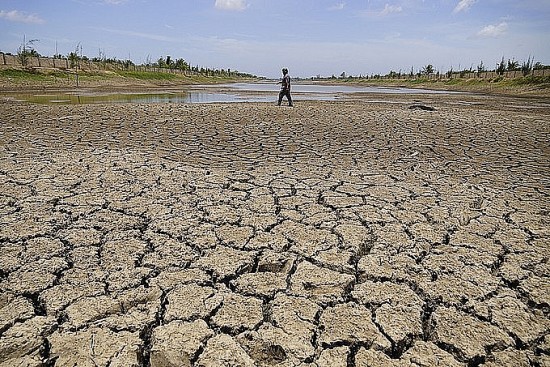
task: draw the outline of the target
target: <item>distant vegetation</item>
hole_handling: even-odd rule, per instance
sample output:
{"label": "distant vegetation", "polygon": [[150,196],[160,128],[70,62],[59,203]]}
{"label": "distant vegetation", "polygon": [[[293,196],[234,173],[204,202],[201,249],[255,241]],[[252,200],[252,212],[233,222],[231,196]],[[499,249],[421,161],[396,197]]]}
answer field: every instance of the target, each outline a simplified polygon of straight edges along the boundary
{"label": "distant vegetation", "polygon": [[65,75],[64,73],[60,72],[44,74],[45,73],[38,73],[32,72],[28,70],[10,69],[0,69],[0,77],[7,78],[18,81],[22,80],[39,81],[46,81],[53,77],[64,77]]}
{"label": "distant vegetation", "polygon": [[529,56],[526,61],[520,62],[513,59],[506,60],[504,57],[490,69],[481,61],[475,68],[472,64],[469,68],[450,69],[446,71],[437,70],[431,63],[417,69],[413,67],[408,71],[391,71],[384,75],[377,74],[352,76],[343,72],[338,76],[323,77],[318,75],[307,80],[318,81],[359,84],[358,85],[404,87],[449,90],[474,91],[485,93],[491,93],[545,95],[550,95],[550,66],[534,61],[533,57]]}
{"label": "distant vegetation", "polygon": [[201,84],[224,83],[245,80],[252,80],[255,78],[245,78],[241,76],[228,76],[214,75],[173,73],[154,71],[126,71],[122,70],[118,71],[80,71],[78,74],[74,71],[58,69],[32,68],[15,69],[11,68],[0,68],[0,81],[4,80],[8,80],[16,85],[29,86],[58,86],[62,85],[71,86],[121,85],[150,84],[150,86],[167,85],[196,84]]}
{"label": "distant vegetation", "polygon": [[[473,64],[468,68],[461,68],[460,65],[457,71],[452,68],[446,71],[436,70],[432,63],[417,69],[413,67],[408,71],[401,70],[397,71],[392,70],[388,73],[384,75],[378,74],[360,74],[356,76],[346,74],[346,72],[342,72],[339,76],[323,77],[319,75],[310,79],[359,79],[363,80],[392,79],[403,79],[407,80],[416,79],[426,79],[430,80],[435,79],[440,80],[444,79],[467,78],[490,78],[506,77],[510,78],[534,76],[546,76],[550,75],[550,66],[539,62],[535,62],[533,57],[529,56],[527,61],[520,62],[513,59],[505,60],[504,56],[492,69],[488,69],[482,60],[475,68]],[[539,80],[535,78],[532,80]]]}
{"label": "distant vegetation", "polygon": [[[136,64],[129,59],[121,60],[114,58],[107,58],[105,54],[101,51],[97,57],[91,58],[82,54],[82,46],[79,42],[74,51],[70,52],[66,55],[56,53],[52,58],[58,60],[66,60],[67,69],[90,71],[90,66],[97,70],[124,72],[133,73],[128,75],[140,79],[154,79],[167,80],[171,77],[156,75],[159,73],[180,73],[188,75],[196,75],[235,78],[254,78],[257,76],[229,69],[218,69],[195,65],[191,64],[182,58],[172,58],[171,56],[161,57],[153,62],[148,56],[145,63],[140,64]],[[41,55],[35,50],[34,45],[38,40],[26,40],[26,36],[15,54],[21,67],[26,68],[31,67],[30,62],[32,58],[48,58],[48,56]],[[11,53],[5,52],[4,55],[12,55]]]}
{"label": "distant vegetation", "polygon": [[90,58],[82,54],[82,48],[80,44],[76,46],[75,50],[66,55],[56,54],[52,57],[41,56],[33,47],[33,43],[37,40],[23,41],[16,55],[0,52],[0,77],[7,81],[19,85],[34,86],[38,85],[47,86],[72,85],[78,87],[82,85],[98,85],[149,84],[153,85],[178,84],[200,84],[223,83],[246,79],[257,79],[254,75],[243,73],[229,69],[216,69],[191,65],[183,59],[174,59],[169,56],[159,58],[155,63],[148,60],[145,64],[137,65],[130,60],[109,59],[102,54],[98,57]]}
{"label": "distant vegetation", "polygon": [[142,80],[173,80],[177,79],[177,75],[170,73],[162,73],[151,71],[119,71],[117,74],[124,77],[137,79]]}

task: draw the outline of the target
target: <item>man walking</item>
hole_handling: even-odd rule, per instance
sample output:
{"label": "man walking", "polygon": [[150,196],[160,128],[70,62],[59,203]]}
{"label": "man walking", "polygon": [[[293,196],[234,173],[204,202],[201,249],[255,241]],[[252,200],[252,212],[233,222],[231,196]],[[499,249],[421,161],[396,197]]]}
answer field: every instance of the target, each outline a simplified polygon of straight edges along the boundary
{"label": "man walking", "polygon": [[293,107],[293,104],[291,95],[290,90],[291,88],[290,77],[288,74],[288,69],[284,68],[282,70],[283,75],[283,79],[280,83],[282,84],[280,94],[279,92],[278,105],[279,106],[280,106],[283,98],[285,95],[287,99],[290,107]]}

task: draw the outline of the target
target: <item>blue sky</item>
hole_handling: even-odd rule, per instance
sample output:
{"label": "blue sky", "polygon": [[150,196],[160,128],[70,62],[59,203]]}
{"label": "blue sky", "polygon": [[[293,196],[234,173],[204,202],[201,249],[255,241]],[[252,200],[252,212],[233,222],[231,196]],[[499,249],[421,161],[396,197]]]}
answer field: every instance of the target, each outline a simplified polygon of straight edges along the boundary
{"label": "blue sky", "polygon": [[24,39],[37,39],[33,46],[42,55],[54,55],[57,46],[58,53],[66,55],[80,43],[85,55],[96,58],[101,53],[110,58],[128,59],[140,64],[161,57],[183,58],[193,65],[217,68],[227,68],[269,77],[278,77],[282,66],[287,66],[292,76],[337,75],[345,71],[349,75],[387,74],[390,70],[408,72],[412,67],[417,70],[428,64],[444,72],[450,69],[476,67],[481,61],[490,69],[503,57],[524,62],[530,55],[543,64],[550,64],[550,0],[259,0],[0,0],[0,51],[15,53]]}

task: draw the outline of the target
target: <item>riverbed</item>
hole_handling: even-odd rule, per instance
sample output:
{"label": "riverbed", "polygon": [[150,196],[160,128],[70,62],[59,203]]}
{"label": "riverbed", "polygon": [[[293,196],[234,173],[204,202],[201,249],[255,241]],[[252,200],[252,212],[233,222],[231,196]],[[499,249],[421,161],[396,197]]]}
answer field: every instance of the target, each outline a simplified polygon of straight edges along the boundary
{"label": "riverbed", "polygon": [[[302,100],[296,85],[297,107],[291,108],[265,103],[138,103],[45,104],[5,100],[0,105],[0,365],[5,366],[221,366],[365,366],[370,365],[479,366],[549,366],[550,242],[550,109],[546,101],[478,95],[349,93],[333,101]],[[277,86],[247,94],[264,93],[274,99]],[[409,108],[421,104],[433,110]],[[226,91],[218,86],[209,92]]]}
{"label": "riverbed", "polygon": [[[257,83],[237,83],[217,85],[199,85],[177,88],[173,87],[160,89],[134,90],[103,90],[96,88],[81,88],[66,90],[34,90],[12,93],[4,93],[0,98],[42,104],[85,104],[108,103],[224,103],[247,102],[275,102],[278,96],[279,86],[276,81]],[[294,101],[332,101],[349,98],[354,95],[383,94],[408,94],[430,94],[457,93],[424,89],[337,85],[332,85],[297,83],[293,85],[292,92]]]}

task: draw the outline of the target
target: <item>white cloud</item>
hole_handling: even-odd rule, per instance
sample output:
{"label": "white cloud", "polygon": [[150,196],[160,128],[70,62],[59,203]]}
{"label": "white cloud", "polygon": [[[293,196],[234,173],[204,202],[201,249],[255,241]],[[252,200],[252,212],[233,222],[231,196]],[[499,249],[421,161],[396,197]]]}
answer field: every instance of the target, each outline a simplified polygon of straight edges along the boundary
{"label": "white cloud", "polygon": [[453,11],[453,13],[458,13],[462,11],[468,11],[477,0],[460,0],[458,4],[456,6]]}
{"label": "white cloud", "polygon": [[380,15],[384,16],[393,13],[397,13],[402,12],[402,7],[393,5],[385,4],[385,5],[384,9],[380,12]]}
{"label": "white cloud", "polygon": [[215,8],[223,10],[241,11],[246,9],[248,6],[245,0],[216,0],[215,4]]}
{"label": "white cloud", "polygon": [[115,5],[119,5],[124,3],[128,1],[126,0],[105,0],[103,1],[107,4]]}
{"label": "white cloud", "polygon": [[155,34],[150,33],[138,32],[126,30],[106,28],[102,27],[92,27],[90,28],[110,33],[116,34],[133,37],[146,39],[158,41],[177,43],[181,42],[181,38],[174,37]]}
{"label": "white cloud", "polygon": [[502,22],[496,25],[488,25],[481,29],[477,34],[477,36],[484,38],[492,38],[500,36],[504,34],[505,34],[508,29],[508,25],[506,22]]}
{"label": "white cloud", "polygon": [[16,22],[26,23],[41,24],[45,21],[36,15],[30,13],[30,15],[20,11],[16,10],[8,11],[0,10],[0,17],[9,21]]}
{"label": "white cloud", "polygon": [[330,7],[329,6],[329,10],[343,10],[346,5],[346,3],[344,2],[340,2],[336,4]]}

